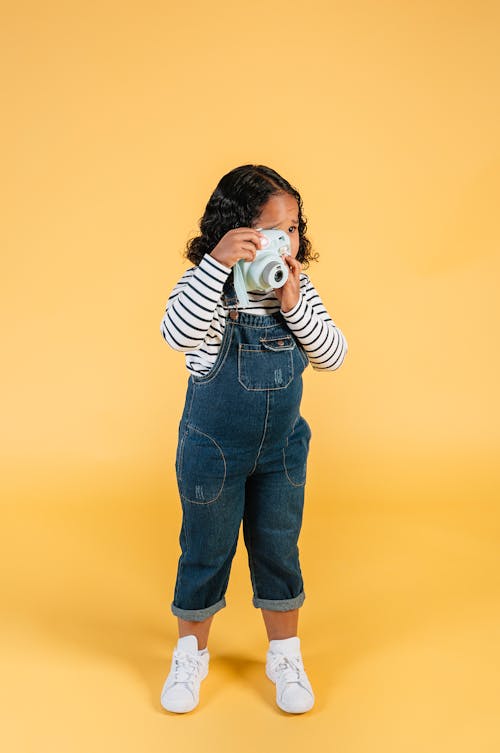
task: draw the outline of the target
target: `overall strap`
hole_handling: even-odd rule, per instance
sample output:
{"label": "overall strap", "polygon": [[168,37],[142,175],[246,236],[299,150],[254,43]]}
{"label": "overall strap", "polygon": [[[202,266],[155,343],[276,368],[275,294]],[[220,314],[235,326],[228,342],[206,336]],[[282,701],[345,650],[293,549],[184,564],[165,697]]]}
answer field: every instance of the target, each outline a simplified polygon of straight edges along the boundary
{"label": "overall strap", "polygon": [[226,279],[221,297],[225,306],[229,309],[229,317],[233,322],[237,321],[245,325],[261,327],[274,326],[278,323],[286,328],[286,323],[282,314],[278,311],[271,314],[261,314],[259,315],[240,310],[238,310],[238,305],[243,305],[237,294],[235,286],[232,281]]}
{"label": "overall strap", "polygon": [[241,306],[249,308],[249,302],[248,298],[242,270],[242,265],[244,262],[244,260],[239,260],[233,267],[233,275],[234,283],[233,287],[239,300]]}
{"label": "overall strap", "polygon": [[239,301],[238,295],[237,295],[234,284],[230,281],[226,281],[223,288],[222,298],[225,304],[229,308],[233,308],[237,310]]}

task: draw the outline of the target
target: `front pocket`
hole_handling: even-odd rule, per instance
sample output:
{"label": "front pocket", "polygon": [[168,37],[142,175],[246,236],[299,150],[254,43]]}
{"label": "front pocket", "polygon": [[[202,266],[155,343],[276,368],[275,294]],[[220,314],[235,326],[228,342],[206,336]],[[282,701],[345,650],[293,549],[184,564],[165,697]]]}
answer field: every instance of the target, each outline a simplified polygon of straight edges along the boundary
{"label": "front pocket", "polygon": [[292,337],[284,334],[282,337],[262,339],[259,344],[250,344],[240,343],[238,350],[238,380],[243,387],[248,390],[273,390],[286,388],[291,382],[294,376],[293,357],[293,351],[296,346]]}
{"label": "front pocket", "polygon": [[177,474],[177,479],[180,495],[186,501],[201,504],[213,502],[221,495],[226,476],[226,463],[223,451],[217,442],[207,434],[188,424],[179,448]]}

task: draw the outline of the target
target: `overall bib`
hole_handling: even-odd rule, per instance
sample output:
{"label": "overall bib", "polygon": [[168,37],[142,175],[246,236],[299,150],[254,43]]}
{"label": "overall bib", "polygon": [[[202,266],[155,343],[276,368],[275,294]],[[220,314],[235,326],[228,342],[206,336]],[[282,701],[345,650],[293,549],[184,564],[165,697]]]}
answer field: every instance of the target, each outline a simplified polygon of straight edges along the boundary
{"label": "overall bib", "polygon": [[226,606],[225,596],[242,520],[253,592],[253,606],[283,612],[300,607],[305,598],[297,544],[302,522],[307,459],[311,434],[309,424],[300,414],[303,369],[308,365],[307,354],[288,328],[281,312],[256,316],[236,309],[237,297],[232,283],[226,283],[223,299],[230,309],[217,359],[207,375],[189,377],[185,404],[180,423],[175,465],[183,516],[179,540],[181,548],[171,612],[186,620],[202,621]]}

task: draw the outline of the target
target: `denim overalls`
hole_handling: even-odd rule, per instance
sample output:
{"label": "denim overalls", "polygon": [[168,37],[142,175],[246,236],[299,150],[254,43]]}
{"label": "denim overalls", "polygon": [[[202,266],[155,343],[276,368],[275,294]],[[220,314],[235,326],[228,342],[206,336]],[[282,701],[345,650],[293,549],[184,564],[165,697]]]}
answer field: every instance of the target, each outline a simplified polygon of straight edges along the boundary
{"label": "denim overalls", "polygon": [[181,550],[171,612],[186,620],[202,621],[226,606],[225,595],[242,519],[253,591],[253,606],[283,612],[300,607],[305,599],[297,542],[302,523],[307,458],[311,433],[309,425],[301,415],[302,373],[308,362],[306,353],[287,327],[281,312],[264,315],[253,315],[237,309],[237,298],[233,284],[227,282],[222,296],[229,311],[219,352],[211,371],[203,376],[189,375],[185,405],[180,423],[175,465],[183,515],[179,539]]}

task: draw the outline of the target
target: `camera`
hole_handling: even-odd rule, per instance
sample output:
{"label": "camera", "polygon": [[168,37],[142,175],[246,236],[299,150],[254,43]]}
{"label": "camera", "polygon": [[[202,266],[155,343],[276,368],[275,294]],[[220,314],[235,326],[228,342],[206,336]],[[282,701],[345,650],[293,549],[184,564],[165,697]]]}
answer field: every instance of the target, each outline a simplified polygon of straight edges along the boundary
{"label": "camera", "polygon": [[269,243],[265,248],[257,249],[255,259],[251,262],[240,259],[234,266],[234,282],[237,295],[242,305],[249,306],[246,291],[254,290],[266,292],[283,286],[287,281],[289,274],[288,266],[282,257],[286,255],[291,255],[291,246],[290,239],[287,233],[281,230],[273,229],[256,229],[268,239]]}

